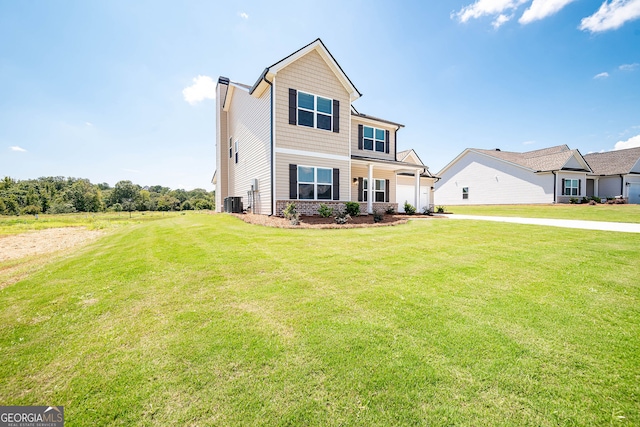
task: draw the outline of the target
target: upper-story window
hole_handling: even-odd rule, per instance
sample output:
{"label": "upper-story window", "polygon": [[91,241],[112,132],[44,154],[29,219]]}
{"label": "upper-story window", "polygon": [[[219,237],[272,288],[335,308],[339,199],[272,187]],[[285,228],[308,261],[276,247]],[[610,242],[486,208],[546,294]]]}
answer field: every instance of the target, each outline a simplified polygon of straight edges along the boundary
{"label": "upper-story window", "polygon": [[303,126],[314,127],[319,129],[330,130],[332,129],[332,100],[318,96],[298,91],[298,124]]}
{"label": "upper-story window", "polygon": [[374,150],[378,152],[385,152],[385,130],[366,126],[364,126],[363,131],[363,148],[366,150]]}
{"label": "upper-story window", "polygon": [[358,125],[358,149],[373,151],[381,153],[389,153],[390,151],[389,131],[374,127],[361,125]]}
{"label": "upper-story window", "polygon": [[239,146],[239,142],[237,139],[235,142],[235,163],[238,163],[238,156]]}
{"label": "upper-story window", "polygon": [[289,90],[289,124],[298,125],[332,131],[339,134],[339,118],[340,104],[338,100],[327,98],[321,96],[295,90],[291,87]]}

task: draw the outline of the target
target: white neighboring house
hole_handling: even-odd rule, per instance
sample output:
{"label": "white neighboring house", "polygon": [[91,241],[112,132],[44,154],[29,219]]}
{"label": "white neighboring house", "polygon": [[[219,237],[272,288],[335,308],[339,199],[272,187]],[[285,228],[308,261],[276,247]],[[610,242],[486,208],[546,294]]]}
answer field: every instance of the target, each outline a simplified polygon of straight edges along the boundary
{"label": "white neighboring house", "polygon": [[566,145],[552,147],[523,153],[471,148],[466,149],[437,174],[441,179],[435,183],[435,204],[440,205],[507,204],[529,204],[568,203],[571,198],[581,198],[587,195],[587,176],[593,171],[578,150],[571,149]]}
{"label": "white neighboring house", "polygon": [[600,197],[612,198],[617,196],[621,196],[628,199],[628,203],[640,204],[640,147],[598,153],[586,154],[584,158],[592,169],[593,173],[587,180],[587,196],[594,195]]}

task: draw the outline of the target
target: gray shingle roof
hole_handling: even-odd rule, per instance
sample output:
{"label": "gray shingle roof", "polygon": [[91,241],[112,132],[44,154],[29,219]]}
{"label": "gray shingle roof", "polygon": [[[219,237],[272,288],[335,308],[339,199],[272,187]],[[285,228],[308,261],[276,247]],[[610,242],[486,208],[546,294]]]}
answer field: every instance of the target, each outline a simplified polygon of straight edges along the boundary
{"label": "gray shingle roof", "polygon": [[578,150],[572,150],[565,144],[561,145],[522,153],[514,152],[479,149],[471,149],[474,151],[506,161],[537,171],[549,171],[562,169],[569,159],[577,152],[580,157]]}
{"label": "gray shingle roof", "polygon": [[585,155],[584,158],[590,166],[596,175],[611,175],[626,174],[630,172],[633,167],[640,159],[640,147],[632,148],[599,153],[593,153]]}

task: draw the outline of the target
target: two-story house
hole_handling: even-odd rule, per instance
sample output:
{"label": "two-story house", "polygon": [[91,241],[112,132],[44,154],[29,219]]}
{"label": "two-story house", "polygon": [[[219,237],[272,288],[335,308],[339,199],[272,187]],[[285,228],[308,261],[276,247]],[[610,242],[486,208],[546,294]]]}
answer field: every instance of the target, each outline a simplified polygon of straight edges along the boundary
{"label": "two-story house", "polygon": [[301,213],[314,215],[321,203],[340,208],[348,201],[360,201],[362,212],[372,213],[374,209],[386,210],[390,205],[401,212],[406,201],[421,210],[432,206],[435,178],[413,150],[397,152],[397,133],[404,125],[360,113],[351,104],[362,96],[319,38],[311,43],[265,69],[253,86],[236,83],[222,76],[218,79],[216,98],[216,171],[212,181],[216,188],[216,211],[222,211],[227,197],[241,197],[244,207],[257,214],[280,215],[288,203],[294,202]]}

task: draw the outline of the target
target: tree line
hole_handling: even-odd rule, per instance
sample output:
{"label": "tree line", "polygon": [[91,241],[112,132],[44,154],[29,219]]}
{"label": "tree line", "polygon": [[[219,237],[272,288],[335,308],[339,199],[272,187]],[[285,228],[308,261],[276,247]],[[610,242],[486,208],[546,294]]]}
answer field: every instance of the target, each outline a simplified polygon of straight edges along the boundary
{"label": "tree line", "polygon": [[214,193],[199,188],[188,191],[181,189],[174,190],[159,185],[142,187],[129,181],[120,181],[111,188],[108,183],[92,184],[88,179],[57,177],[44,177],[28,180],[15,180],[6,176],[0,183],[0,214],[11,215],[49,213],[54,214],[80,212],[127,211],[165,211],[214,209],[215,205]]}

